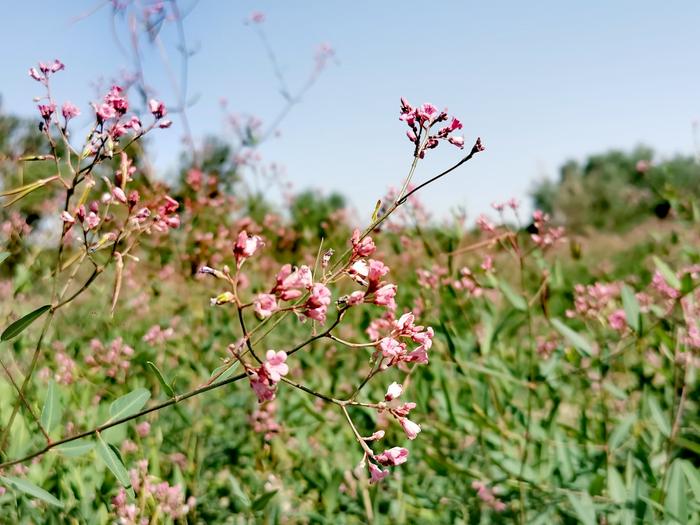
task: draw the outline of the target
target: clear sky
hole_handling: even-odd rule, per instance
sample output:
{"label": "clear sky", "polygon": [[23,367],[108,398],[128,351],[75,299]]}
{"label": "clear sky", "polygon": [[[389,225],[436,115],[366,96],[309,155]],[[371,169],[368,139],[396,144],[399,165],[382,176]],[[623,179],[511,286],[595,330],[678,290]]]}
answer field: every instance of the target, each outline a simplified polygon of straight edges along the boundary
{"label": "clear sky", "polygon": [[[312,187],[346,193],[364,217],[370,214],[375,201],[389,185],[398,185],[410,162],[411,148],[398,117],[398,99],[404,95],[414,104],[429,101],[462,119],[467,143],[481,135],[488,151],[455,174],[424,190],[423,201],[439,215],[456,206],[465,206],[472,218],[492,201],[515,196],[525,199],[535,179],[555,176],[561,162],[614,147],[631,148],[642,142],[655,148],[662,156],[693,152],[691,122],[700,116],[700,1],[669,2],[626,0],[472,2],[280,1],[257,2],[200,0],[185,21],[190,46],[198,48],[190,62],[190,94],[197,99],[188,111],[196,137],[223,131],[218,99],[226,97],[231,108],[255,114],[268,122],[284,105],[260,40],[242,22],[254,9],[266,13],[265,28],[289,84],[300,85],[312,65],[314,48],[323,41],[333,45],[339,62],[329,68],[281,127],[282,135],[263,146],[265,160],[281,162],[297,188]],[[27,68],[40,60],[61,58],[68,68],[56,77],[56,99],[73,101],[89,114],[88,101],[95,99],[94,80],[114,77],[130,64],[112,39],[109,8],[103,8],[87,19],[75,22],[73,18],[100,4],[82,0],[42,1],[27,0],[7,4],[0,33],[3,109],[26,115],[35,114],[32,96],[41,94],[40,86],[27,77]],[[166,171],[175,167],[183,129],[176,123],[153,143],[158,165]],[[459,159],[459,151],[446,144],[428,155],[417,175],[418,182]],[[146,55],[148,81],[167,102],[173,96],[154,47]]]}

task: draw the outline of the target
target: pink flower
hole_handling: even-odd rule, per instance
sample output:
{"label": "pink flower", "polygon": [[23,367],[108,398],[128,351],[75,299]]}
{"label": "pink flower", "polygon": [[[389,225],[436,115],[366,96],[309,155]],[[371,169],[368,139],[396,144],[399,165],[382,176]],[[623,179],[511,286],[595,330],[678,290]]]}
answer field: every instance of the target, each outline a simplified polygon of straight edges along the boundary
{"label": "pink flower", "polygon": [[115,186],[112,190],[112,195],[117,202],[124,204],[128,203],[127,202],[127,198],[123,190],[119,187]]}
{"label": "pink flower", "polygon": [[161,121],[158,126],[159,128],[164,129],[171,127],[172,123],[172,121],[167,119],[162,121]]}
{"label": "pink flower", "polygon": [[405,345],[394,339],[390,337],[386,337],[381,339],[379,343],[379,348],[381,351],[383,356],[389,358],[394,358],[399,356],[405,349]]}
{"label": "pink flower", "polygon": [[384,466],[397,466],[406,462],[409,454],[407,449],[400,447],[395,447],[386,450],[380,454],[374,456],[374,459]]}
{"label": "pink flower", "polygon": [[449,137],[447,141],[463,150],[464,147],[464,138],[462,137]]}
{"label": "pink flower", "polygon": [[95,111],[98,122],[102,123],[109,119],[116,117],[116,112],[112,106],[106,103],[98,105],[92,104],[93,108]]}
{"label": "pink flower", "polygon": [[347,296],[346,302],[348,306],[353,306],[364,303],[365,293],[361,291],[356,291]]}
{"label": "pink flower", "polygon": [[28,75],[35,80],[41,82],[45,80],[45,79],[39,72],[36,68],[33,67],[28,70]]}
{"label": "pink flower", "polygon": [[272,400],[275,398],[275,387],[269,383],[266,376],[256,373],[252,373],[250,376],[250,384],[255,393],[258,398],[259,403]]}
{"label": "pink flower", "polygon": [[288,365],[285,362],[287,358],[287,354],[283,351],[276,352],[273,350],[268,350],[266,354],[266,361],[262,364],[271,382],[276,383],[280,381],[282,376],[286,376],[289,371]]}
{"label": "pink flower", "polygon": [[424,103],[423,105],[416,109],[416,114],[418,119],[424,127],[429,127],[437,117],[439,113],[436,107],[429,103]]}
{"label": "pink flower", "polygon": [[413,441],[421,431],[421,427],[416,423],[405,417],[403,417],[398,419],[398,420],[406,434],[409,439]]}
{"label": "pink flower", "polygon": [[611,327],[615,330],[622,333],[625,329],[627,325],[627,321],[625,311],[622,309],[617,309],[608,316],[608,321]]}
{"label": "pink flower", "polygon": [[386,284],[376,290],[373,302],[377,305],[390,307],[392,310],[396,308],[396,304],[394,300],[397,290],[397,286],[394,284]]}
{"label": "pink flower", "polygon": [[320,283],[317,283],[312,286],[311,295],[305,304],[305,310],[303,313],[308,317],[318,321],[324,323],[326,319],[327,308],[331,301],[331,292],[326,286]]}
{"label": "pink flower", "polygon": [[370,256],[375,251],[376,247],[371,237],[366,236],[360,240],[361,235],[359,229],[354,229],[351,240],[353,246],[352,251],[352,258],[358,258]]}
{"label": "pink flower", "polygon": [[388,402],[400,397],[403,391],[402,385],[401,385],[396,382],[392,382],[389,386],[385,395],[385,400]]}
{"label": "pink flower", "polygon": [[389,272],[389,268],[380,261],[369,259],[368,264],[367,277],[370,283],[378,284],[381,278]]}
{"label": "pink flower", "polygon": [[152,113],[156,120],[163,118],[167,114],[167,110],[165,104],[161,101],[156,100],[151,98],[148,102],[148,107],[150,112]]}
{"label": "pink flower", "polygon": [[56,105],[52,103],[47,104],[39,104],[38,107],[40,114],[45,121],[48,121],[55,111],[56,109]]}
{"label": "pink flower", "polygon": [[60,215],[61,220],[65,223],[69,225],[71,225],[75,223],[75,219],[69,212],[65,211],[62,211]]}
{"label": "pink flower", "polygon": [[286,301],[297,299],[303,295],[303,290],[312,288],[312,276],[310,268],[304,265],[293,270],[291,264],[285,264],[280,270],[276,278],[277,283],[273,289],[273,293],[277,294],[281,300]]}
{"label": "pink flower", "polygon": [[266,318],[271,316],[273,312],[277,310],[278,308],[276,300],[276,296],[271,294],[259,294],[253,302],[254,307],[254,311],[262,318]]}
{"label": "pink flower", "polygon": [[128,102],[125,97],[122,96],[123,90],[120,86],[114,85],[107,94],[104,98],[105,103],[111,106],[115,111],[119,115],[123,115],[127,112],[128,108]]}
{"label": "pink flower", "polygon": [[89,212],[86,218],[86,222],[88,229],[94,229],[98,226],[100,222],[100,218],[97,214],[93,212]]}
{"label": "pink flower", "polygon": [[381,469],[375,465],[370,461],[368,461],[368,466],[370,474],[370,485],[378,482],[385,478],[389,475],[389,471]]}
{"label": "pink flower", "polygon": [[150,423],[146,421],[136,425],[135,429],[138,435],[142,438],[144,438],[149,434],[150,430]]}
{"label": "pink flower", "polygon": [[250,16],[250,20],[251,22],[259,24],[264,22],[265,20],[265,15],[263,12],[257,11],[253,11]]}
{"label": "pink flower", "polygon": [[81,114],[79,108],[70,102],[66,101],[62,106],[62,114],[65,120],[67,121]]}
{"label": "pink flower", "polygon": [[258,249],[265,245],[262,238],[256,235],[250,236],[244,229],[239,234],[236,242],[234,246],[233,251],[237,261],[238,267],[240,267],[244,260],[254,255]]}

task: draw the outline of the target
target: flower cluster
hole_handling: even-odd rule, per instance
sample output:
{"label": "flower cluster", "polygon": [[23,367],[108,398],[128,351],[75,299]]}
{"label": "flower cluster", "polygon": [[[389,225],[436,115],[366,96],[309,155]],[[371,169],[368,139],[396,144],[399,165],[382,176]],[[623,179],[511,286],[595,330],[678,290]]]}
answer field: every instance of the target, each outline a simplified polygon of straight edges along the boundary
{"label": "flower cluster", "polygon": [[135,503],[130,503],[125,488],[120,488],[119,493],[112,500],[112,504],[120,523],[124,525],[141,525],[149,522],[149,516],[163,515],[174,521],[183,519],[197,503],[193,496],[185,500],[185,495],[180,484],[172,486],[166,481],[159,482],[152,476],[148,476],[148,460],[142,460],[138,462],[138,468],[130,470],[129,475],[133,489],[138,494],[137,501],[147,502],[152,501],[156,508],[149,512]]}
{"label": "flower cluster", "polygon": [[90,340],[90,349],[91,353],[84,358],[86,364],[95,372],[99,371],[103,375],[114,379],[118,382],[124,382],[126,378],[126,374],[131,365],[131,359],[134,353],[134,349],[125,343],[121,337],[118,337],[110,343],[106,345],[97,339]]}
{"label": "flower cluster", "polygon": [[497,512],[503,512],[506,508],[505,503],[498,499],[495,495],[492,489],[488,488],[487,485],[482,482],[476,480],[472,482],[472,488],[477,491],[477,496],[487,505]]}
{"label": "flower cluster", "polygon": [[[428,351],[431,347],[434,332],[431,327],[418,326],[414,324],[415,318],[412,313],[407,313],[391,323],[391,332],[377,341],[377,354],[381,354],[383,362],[381,367],[386,368],[402,363],[409,363],[428,364]],[[415,349],[409,351],[407,341],[419,344]]]}
{"label": "flower cluster", "polygon": [[286,364],[287,354],[283,351],[268,350],[266,354],[266,360],[257,368],[247,367],[246,369],[250,382],[251,387],[256,394],[260,403],[273,400],[276,393],[276,384],[281,381],[282,377],[287,375],[289,371],[288,365]]}
{"label": "flower cluster", "polygon": [[550,216],[540,210],[533,211],[533,225],[536,230],[536,233],[531,234],[531,239],[536,245],[542,249],[548,248],[552,246],[557,242],[563,239],[565,231],[563,227],[554,227],[550,225]]}
{"label": "flower cluster", "polygon": [[[425,103],[417,107],[413,108],[403,96],[401,100],[400,115],[399,119],[405,122],[409,129],[406,133],[409,140],[415,144],[415,157],[424,158],[426,150],[436,148],[441,140],[446,140],[460,149],[464,149],[464,138],[453,136],[453,132],[462,129],[463,125],[456,117],[449,118],[446,110],[440,111],[433,105],[429,103]],[[432,134],[431,131],[434,125],[450,120],[450,122]]]}

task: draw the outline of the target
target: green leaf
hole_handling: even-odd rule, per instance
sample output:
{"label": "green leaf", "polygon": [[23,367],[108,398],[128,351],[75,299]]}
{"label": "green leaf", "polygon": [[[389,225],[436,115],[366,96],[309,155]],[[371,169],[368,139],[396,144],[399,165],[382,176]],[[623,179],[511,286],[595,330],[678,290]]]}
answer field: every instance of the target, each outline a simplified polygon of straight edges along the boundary
{"label": "green leaf", "polygon": [[689,485],[694,495],[696,501],[700,502],[700,471],[692,465],[689,461],[677,459],[676,462],[679,463]]}
{"label": "green leaf", "polygon": [[55,447],[54,450],[68,457],[78,457],[87,453],[95,448],[95,444],[92,442],[85,439],[79,439]]}
{"label": "green leaf", "polygon": [[222,374],[216,378],[216,382],[222,381],[231,377],[232,377],[240,362],[238,360],[232,364],[226,364],[219,367],[214,370],[211,375],[212,379],[215,376],[220,373]]}
{"label": "green leaf", "polygon": [[551,322],[555,329],[572,345],[581,352],[587,355],[591,355],[593,352],[591,343],[584,337],[573,330],[557,318],[552,318]]}
{"label": "green leaf", "polygon": [[586,525],[597,525],[595,513],[595,508],[592,499],[588,493],[580,493],[576,494],[572,493],[567,493],[568,499],[580,521]]}
{"label": "green leaf", "polygon": [[62,410],[60,396],[54,380],[51,380],[48,385],[45,401],[41,414],[40,422],[48,434],[60,421],[62,414]]}
{"label": "green leaf", "polygon": [[277,493],[276,489],[275,491],[268,492],[264,494],[258,498],[253,502],[251,507],[253,511],[258,511],[262,510],[267,506],[270,501]]}
{"label": "green leaf", "polygon": [[110,421],[112,421],[124,418],[139,412],[150,398],[151,394],[146,388],[137,388],[131,392],[117,399],[109,407]]}
{"label": "green leaf", "polygon": [[0,252],[0,264],[2,264],[11,254],[10,252]]}
{"label": "green leaf", "polygon": [[663,261],[656,256],[654,256],[653,259],[657,270],[661,273],[663,277],[669,285],[677,290],[681,290],[681,283],[679,279],[673,270]]}
{"label": "green leaf", "polygon": [[671,427],[659,404],[657,399],[652,396],[648,396],[647,400],[651,415],[654,422],[661,432],[665,437],[669,437],[671,433]]}
{"label": "green leaf", "polygon": [[170,398],[175,397],[175,393],[173,389],[166,381],[164,377],[160,371],[154,363],[150,361],[147,361],[147,365],[150,369],[156,376],[164,391]]}
{"label": "green leaf", "polygon": [[498,285],[500,289],[505,296],[514,308],[521,311],[526,311],[528,307],[526,300],[522,296],[517,293],[504,281],[499,281]]}
{"label": "green leaf", "polygon": [[683,472],[682,466],[677,459],[671,465],[669,475],[669,479],[665,497],[665,508],[675,519],[679,520],[681,524],[686,524],[688,520],[688,512],[686,492],[685,479]]}
{"label": "green leaf", "polygon": [[637,414],[629,414],[620,421],[610,434],[608,444],[610,452],[614,453],[621,444],[625,442],[630,432],[630,430],[637,418]]}
{"label": "green leaf", "polygon": [[0,336],[0,341],[6,341],[11,339],[18,335],[51,308],[51,305],[44,305],[17,320],[7,327]]}
{"label": "green leaf", "polygon": [[624,503],[627,498],[627,492],[622,477],[615,467],[611,466],[608,466],[608,492],[612,500],[617,503]]}
{"label": "green leaf", "polygon": [[621,291],[621,296],[625,313],[627,323],[635,332],[639,333],[641,324],[640,321],[640,309],[638,301],[632,289],[628,285],[623,285]]}
{"label": "green leaf", "polygon": [[97,437],[97,447],[96,451],[99,458],[103,461],[106,466],[115,476],[121,485],[128,489],[131,489],[131,484],[129,475],[121,459],[107,443],[103,440],[101,435],[98,432]]}
{"label": "green leaf", "polygon": [[51,505],[61,508],[64,506],[58,499],[48,492],[25,479],[7,476],[8,477],[0,476],[0,481],[1,481],[8,486],[12,487],[28,495],[41,500]]}

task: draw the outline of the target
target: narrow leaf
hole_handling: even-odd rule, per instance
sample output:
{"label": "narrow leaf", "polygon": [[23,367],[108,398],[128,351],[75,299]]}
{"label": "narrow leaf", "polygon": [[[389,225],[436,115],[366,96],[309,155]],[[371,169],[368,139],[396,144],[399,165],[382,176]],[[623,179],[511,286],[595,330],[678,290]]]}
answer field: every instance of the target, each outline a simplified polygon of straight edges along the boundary
{"label": "narrow leaf", "polygon": [[12,487],[30,496],[41,500],[51,505],[62,508],[64,504],[51,494],[43,489],[24,479],[7,476],[8,477],[0,476],[0,481],[1,481],[8,486]]}
{"label": "narrow leaf", "polygon": [[122,461],[116,453],[112,449],[102,438],[102,437],[98,432],[97,437],[97,447],[96,451],[99,458],[103,461],[106,466],[115,476],[121,485],[128,489],[132,488],[129,475]]}
{"label": "narrow leaf", "polygon": [[253,502],[251,507],[253,511],[258,511],[263,510],[277,493],[276,489],[275,491],[268,492],[264,494],[258,498]]}
{"label": "narrow leaf", "polygon": [[62,410],[60,396],[55,381],[51,380],[49,383],[43,408],[41,414],[40,420],[42,425],[47,432],[49,432],[56,427],[60,420],[62,415]]}
{"label": "narrow leaf", "polygon": [[572,345],[581,352],[587,355],[591,355],[593,352],[591,343],[584,337],[576,332],[565,324],[560,320],[554,317],[551,322],[555,329]]}
{"label": "narrow leaf", "polygon": [[11,254],[10,252],[0,252],[0,264],[2,264]]}
{"label": "narrow leaf", "polygon": [[0,336],[0,341],[6,341],[11,339],[18,335],[51,308],[51,305],[44,305],[17,320],[7,327]]}
{"label": "narrow leaf", "polygon": [[175,397],[175,393],[173,389],[166,381],[164,377],[156,365],[152,361],[147,361],[147,365],[149,368],[156,376],[164,391],[170,398]]}
{"label": "narrow leaf", "polygon": [[663,277],[669,285],[677,290],[681,290],[681,283],[679,279],[673,270],[663,261],[656,256],[654,256],[653,259],[657,270],[661,273]]}
{"label": "narrow leaf", "polygon": [[140,411],[145,405],[150,398],[151,394],[146,388],[138,388],[116,400],[110,405],[109,413],[111,422],[134,414]]}
{"label": "narrow leaf", "polygon": [[675,519],[679,520],[682,525],[688,522],[688,513],[686,492],[685,479],[681,465],[677,459],[671,464],[667,489],[665,499],[665,508]]}
{"label": "narrow leaf", "polygon": [[681,468],[692,491],[694,495],[696,501],[700,502],[700,472],[693,464],[686,460],[676,460],[676,462],[680,463]]}
{"label": "narrow leaf", "polygon": [[567,493],[568,499],[580,521],[585,525],[597,525],[594,506],[590,495],[586,493],[575,494],[571,493]]}
{"label": "narrow leaf", "polygon": [[652,418],[654,422],[661,432],[665,437],[669,437],[671,433],[671,426],[658,403],[657,398],[650,396],[648,398],[648,404]]}
{"label": "narrow leaf", "polygon": [[513,307],[520,311],[526,311],[528,306],[526,300],[522,296],[517,293],[504,281],[499,281],[499,287],[502,292]]}
{"label": "narrow leaf", "polygon": [[54,450],[68,457],[78,457],[87,453],[94,449],[96,445],[92,442],[84,439],[79,439],[55,447]]}
{"label": "narrow leaf", "polygon": [[635,332],[639,333],[640,329],[640,309],[639,304],[633,290],[628,285],[623,285],[621,291],[621,296],[625,313],[627,323]]}

